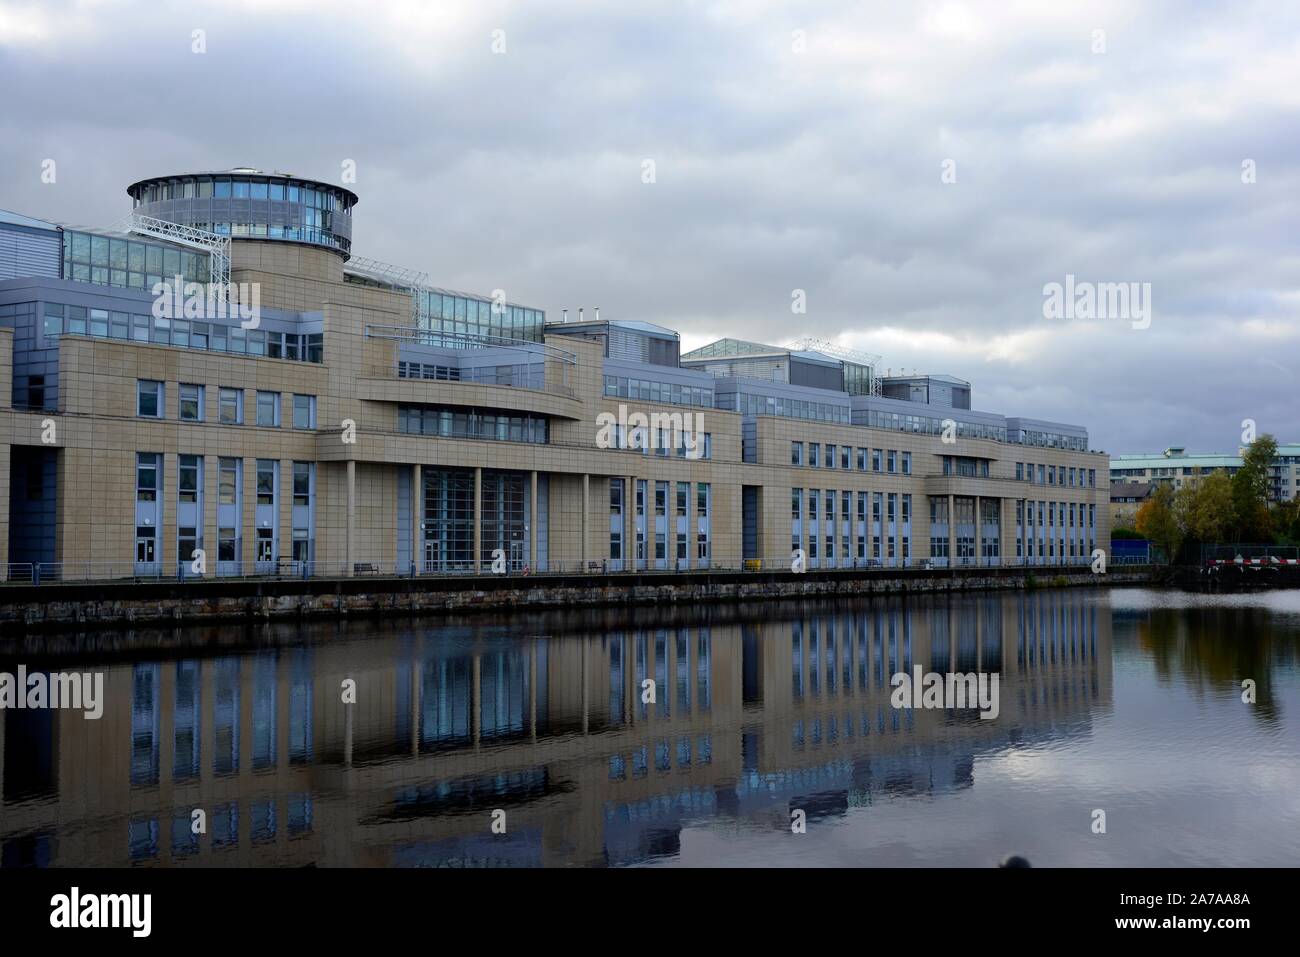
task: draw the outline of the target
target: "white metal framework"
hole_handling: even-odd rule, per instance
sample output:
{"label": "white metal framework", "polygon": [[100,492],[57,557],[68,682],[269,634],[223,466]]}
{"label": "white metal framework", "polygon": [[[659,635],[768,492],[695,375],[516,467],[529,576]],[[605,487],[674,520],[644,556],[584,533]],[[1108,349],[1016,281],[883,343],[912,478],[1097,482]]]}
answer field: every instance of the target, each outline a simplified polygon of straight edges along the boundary
{"label": "white metal framework", "polygon": [[875,369],[881,360],[881,356],[837,345],[828,341],[811,337],[805,337],[787,346],[792,350],[821,352],[831,356]]}
{"label": "white metal framework", "polygon": [[819,352],[838,359],[870,368],[870,394],[879,397],[881,393],[881,382],[876,370],[882,356],[840,346],[826,340],[811,337],[805,337],[790,344],[788,348],[803,351]]}
{"label": "white metal framework", "polygon": [[426,273],[366,258],[353,256],[344,265],[344,272],[356,276],[409,292],[412,299],[412,317],[415,327],[422,329],[430,329],[429,300],[430,286]]}
{"label": "white metal framework", "polygon": [[207,252],[210,264],[210,283],[217,288],[219,297],[223,300],[230,283],[230,238],[190,226],[171,222],[133,213],[115,226],[112,231],[137,234],[170,242]]}

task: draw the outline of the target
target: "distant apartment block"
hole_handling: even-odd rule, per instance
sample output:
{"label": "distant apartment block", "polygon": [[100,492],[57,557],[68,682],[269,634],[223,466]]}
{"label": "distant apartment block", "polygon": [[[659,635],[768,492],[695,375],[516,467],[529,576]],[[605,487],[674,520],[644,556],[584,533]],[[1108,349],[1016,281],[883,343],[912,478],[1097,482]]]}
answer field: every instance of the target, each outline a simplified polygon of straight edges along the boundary
{"label": "distant apartment block", "polygon": [[[1219,472],[1234,475],[1242,466],[1244,449],[1239,448],[1236,455],[1213,453],[1187,453],[1184,447],[1171,447],[1158,454],[1123,454],[1110,460],[1110,475],[1113,482],[1146,483],[1153,486],[1168,485],[1176,490],[1200,477]],[[1273,502],[1294,500],[1300,488],[1300,444],[1279,444],[1276,456],[1269,470],[1269,497]]]}

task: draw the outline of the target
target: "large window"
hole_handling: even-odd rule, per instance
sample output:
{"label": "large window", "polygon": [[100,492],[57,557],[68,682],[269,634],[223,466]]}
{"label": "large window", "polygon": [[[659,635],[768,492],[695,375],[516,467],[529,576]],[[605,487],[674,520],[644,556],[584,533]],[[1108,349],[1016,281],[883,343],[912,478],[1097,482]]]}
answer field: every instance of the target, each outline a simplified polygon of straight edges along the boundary
{"label": "large window", "polygon": [[240,459],[223,457],[219,461],[219,474],[218,479],[219,505],[238,505],[238,497]]}
{"label": "large window", "polygon": [[544,444],[548,442],[548,422],[544,417],[493,410],[482,410],[460,407],[416,406],[398,406],[398,430],[405,433],[458,438],[471,438]]}
{"label": "large window", "polygon": [[257,505],[276,505],[276,461],[267,459],[258,459],[256,477]]}
{"label": "large window", "polygon": [[316,425],[316,397],[311,395],[295,394],[293,398],[293,428],[298,429],[314,429]]}
{"label": "large window", "polygon": [[219,392],[219,419],[222,425],[242,424],[243,418],[243,391],[235,388],[221,388]]}
{"label": "large window", "polygon": [[164,410],[164,387],[162,382],[150,380],[137,380],[137,415],[143,417],[161,418]]}
{"label": "large window", "polygon": [[280,393],[274,392],[258,391],[256,395],[256,425],[267,427],[278,427],[280,423]]}
{"label": "large window", "polygon": [[159,456],[154,453],[137,453],[137,480],[136,485],[138,502],[153,502],[157,501],[158,485],[158,474]]}
{"label": "large window", "polygon": [[204,389],[202,385],[181,383],[180,387],[179,408],[180,420],[185,421],[203,421]]}
{"label": "large window", "polygon": [[196,455],[179,455],[178,460],[178,501],[182,503],[197,503],[201,488],[201,457]]}

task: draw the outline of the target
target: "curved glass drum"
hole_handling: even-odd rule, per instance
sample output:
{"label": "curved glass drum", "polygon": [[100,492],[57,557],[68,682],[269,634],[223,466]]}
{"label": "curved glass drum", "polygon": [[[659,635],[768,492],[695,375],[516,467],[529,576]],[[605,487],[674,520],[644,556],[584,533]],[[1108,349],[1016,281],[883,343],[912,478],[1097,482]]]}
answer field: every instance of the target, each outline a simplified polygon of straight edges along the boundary
{"label": "curved glass drum", "polygon": [[160,177],[142,180],[128,187],[136,213],[169,222],[187,225],[235,238],[277,240],[328,247],[348,256],[351,242],[351,212],[359,197],[349,190],[318,181],[242,168],[229,171]]}

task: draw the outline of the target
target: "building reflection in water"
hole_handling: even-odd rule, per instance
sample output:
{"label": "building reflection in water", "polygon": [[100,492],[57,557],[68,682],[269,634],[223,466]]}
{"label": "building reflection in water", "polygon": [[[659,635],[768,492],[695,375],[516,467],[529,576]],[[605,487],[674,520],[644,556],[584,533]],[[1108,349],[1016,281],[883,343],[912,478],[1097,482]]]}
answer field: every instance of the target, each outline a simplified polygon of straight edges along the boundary
{"label": "building reflection in water", "polygon": [[[238,653],[106,664],[104,717],[88,722],[77,712],[7,711],[3,718],[2,863],[14,865],[276,865],[509,866],[634,863],[677,852],[683,827],[702,818],[730,818],[761,827],[788,829],[790,808],[803,808],[810,817],[842,814],[880,794],[909,795],[972,787],[977,754],[1086,730],[1111,698],[1111,620],[1104,593],[1043,591],[1018,595],[932,596],[845,603],[771,605],[748,609],[640,610],[437,626],[405,622],[266,627],[249,635],[260,647]],[[1001,714],[981,721],[977,711],[898,711],[889,706],[890,675],[916,665],[931,671],[1000,671]],[[491,811],[507,814],[507,834],[490,833]],[[356,681],[356,704],[344,705],[340,689],[347,678]],[[206,812],[207,833],[193,834],[191,811]],[[194,648],[216,631],[181,632]],[[655,681],[654,701],[642,693],[647,678]]]}

